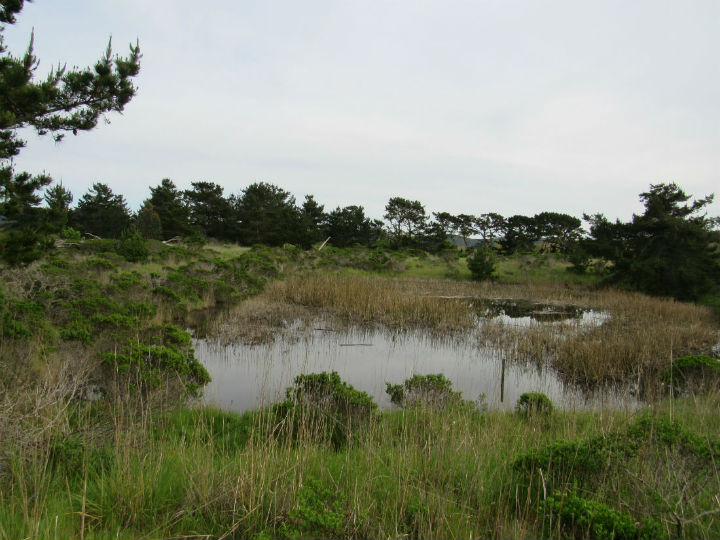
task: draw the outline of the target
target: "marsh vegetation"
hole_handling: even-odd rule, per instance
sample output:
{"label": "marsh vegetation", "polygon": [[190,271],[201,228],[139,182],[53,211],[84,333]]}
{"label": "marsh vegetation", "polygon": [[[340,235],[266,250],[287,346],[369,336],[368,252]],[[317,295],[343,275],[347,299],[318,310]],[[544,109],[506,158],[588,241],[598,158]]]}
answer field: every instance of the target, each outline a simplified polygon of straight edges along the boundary
{"label": "marsh vegetation", "polygon": [[[21,270],[3,269],[4,295],[0,421],[0,537],[82,538],[200,536],[233,538],[304,537],[715,537],[720,533],[717,470],[720,397],[713,379],[717,321],[706,307],[568,282],[534,281],[531,273],[513,283],[418,278],[417,273],[444,275],[450,263],[461,268],[465,261],[391,253],[381,273],[372,270],[374,250],[299,251],[293,248],[171,247],[151,243],[147,261],[130,264],[102,241],[95,241]],[[257,391],[263,379],[231,371],[244,363],[280,373],[279,383],[241,407],[211,408],[192,396],[203,388],[208,400],[216,383]],[[215,350],[230,371],[217,373],[208,387],[201,361]],[[685,363],[709,385],[680,387]],[[316,343],[291,370],[287,350]],[[386,350],[410,348],[411,363],[397,364]],[[505,359],[505,396],[501,407],[496,391]],[[372,371],[380,372],[372,386],[363,382]],[[703,353],[708,361],[678,360]],[[590,394],[601,398],[589,405],[583,400]],[[328,352],[332,348],[347,356],[339,359]],[[493,352],[478,362],[480,351]]]}

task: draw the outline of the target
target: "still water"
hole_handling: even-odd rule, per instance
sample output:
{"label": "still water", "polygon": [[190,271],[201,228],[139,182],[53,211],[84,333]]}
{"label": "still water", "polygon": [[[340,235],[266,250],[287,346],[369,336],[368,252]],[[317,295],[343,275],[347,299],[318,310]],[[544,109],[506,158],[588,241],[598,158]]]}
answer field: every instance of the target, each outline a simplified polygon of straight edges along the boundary
{"label": "still water", "polygon": [[[206,366],[213,380],[204,391],[205,402],[223,409],[240,412],[283,400],[285,390],[298,374],[325,371],[337,371],[343,379],[358,389],[369,393],[383,410],[391,408],[385,382],[400,383],[414,374],[443,374],[452,381],[454,389],[462,392],[464,399],[479,400],[491,408],[512,409],[523,392],[544,392],[557,406],[567,409],[606,406],[618,408],[637,405],[628,396],[605,392],[587,397],[577,388],[563,383],[551,369],[530,365],[506,364],[503,372],[502,351],[482,344],[474,332],[450,338],[438,338],[421,331],[396,331],[384,328],[333,328],[332,322],[317,320],[308,326],[297,322],[279,332],[271,343],[258,345],[226,344],[219,340],[201,339],[195,340],[196,357]],[[514,314],[496,311],[486,316],[508,323],[523,326],[534,324],[558,324],[557,318]],[[602,324],[606,315],[589,312],[579,312],[572,315],[578,326]],[[538,322],[549,318],[553,322]]]}

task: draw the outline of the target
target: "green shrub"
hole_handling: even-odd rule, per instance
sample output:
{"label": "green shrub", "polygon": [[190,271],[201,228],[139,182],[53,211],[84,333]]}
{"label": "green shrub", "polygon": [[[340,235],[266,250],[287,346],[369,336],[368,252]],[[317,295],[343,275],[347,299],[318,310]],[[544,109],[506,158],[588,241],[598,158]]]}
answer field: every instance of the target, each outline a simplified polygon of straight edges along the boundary
{"label": "green shrub", "polygon": [[478,281],[495,279],[496,257],[491,249],[485,247],[481,247],[474,250],[467,258],[467,264],[470,271],[472,280]]}
{"label": "green shrub", "polygon": [[517,412],[524,416],[547,415],[553,411],[553,405],[551,400],[543,393],[523,393],[518,400],[516,407]]}
{"label": "green shrub", "polygon": [[82,266],[89,269],[94,270],[107,271],[116,269],[116,265],[107,259],[103,257],[91,257],[82,262]]}
{"label": "green shrub", "polygon": [[297,507],[289,513],[289,520],[281,525],[279,533],[283,538],[338,538],[343,537],[345,522],[344,508],[346,498],[345,494],[329,487],[314,479],[309,478],[304,481],[297,494]]}
{"label": "green shrub", "polygon": [[411,407],[416,406],[436,408],[444,408],[462,403],[461,393],[452,390],[452,382],[442,374],[419,375],[415,374],[401,385],[396,385],[386,382],[386,393],[390,395],[392,403],[400,407]]}
{"label": "green shrub", "polygon": [[124,258],[128,261],[133,262],[146,261],[149,253],[149,251],[146,240],[137,228],[133,227],[123,232],[120,240],[116,242],[115,252]]}
{"label": "green shrub", "polygon": [[82,236],[81,232],[71,227],[64,227],[60,233],[60,236],[62,239],[74,242],[79,242],[82,240]]}
{"label": "green shrub", "polygon": [[78,341],[87,345],[93,342],[92,327],[83,320],[73,320],[60,329],[60,336],[63,340],[70,341]]}
{"label": "green shrub", "polygon": [[166,325],[156,330],[156,335],[153,343],[145,343],[130,339],[118,350],[104,353],[101,357],[104,363],[126,378],[131,387],[141,390],[156,388],[165,381],[175,379],[181,381],[188,395],[197,396],[201,387],[210,382],[210,376],[202,364],[195,358],[189,334],[173,325]]}
{"label": "green shrub", "polygon": [[[551,535],[556,528],[571,538],[589,538],[601,540],[642,539],[658,539],[667,538],[666,532],[659,522],[649,518],[638,520],[627,514],[618,511],[598,501],[580,496],[573,492],[567,493],[556,493],[545,499],[542,506],[546,516],[550,521]],[[555,528],[551,525],[555,521]]]}
{"label": "green shrub", "polygon": [[174,302],[178,303],[182,302],[182,298],[172,289],[168,287],[160,285],[162,286],[155,287],[152,292],[157,295],[162,296]]}
{"label": "green shrub", "polygon": [[337,448],[345,445],[367,427],[374,416],[377,405],[367,393],[359,391],[341,379],[338,373],[333,371],[298,375],[295,379],[294,385],[286,389],[286,399],[275,407],[275,412],[280,422],[284,424],[288,435],[295,439],[302,437],[329,441]]}

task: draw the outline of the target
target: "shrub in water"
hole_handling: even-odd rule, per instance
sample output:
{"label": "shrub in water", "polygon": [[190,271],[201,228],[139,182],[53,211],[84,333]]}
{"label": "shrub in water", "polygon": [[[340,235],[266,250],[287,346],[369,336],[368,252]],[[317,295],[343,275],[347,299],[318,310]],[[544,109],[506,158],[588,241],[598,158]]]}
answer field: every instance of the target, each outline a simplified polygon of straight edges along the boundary
{"label": "shrub in water", "polygon": [[436,408],[441,408],[462,403],[461,393],[452,390],[452,382],[442,374],[431,374],[429,375],[417,375],[405,380],[402,385],[394,385],[388,382],[386,384],[386,392],[390,395],[392,403],[400,407],[425,406]]}

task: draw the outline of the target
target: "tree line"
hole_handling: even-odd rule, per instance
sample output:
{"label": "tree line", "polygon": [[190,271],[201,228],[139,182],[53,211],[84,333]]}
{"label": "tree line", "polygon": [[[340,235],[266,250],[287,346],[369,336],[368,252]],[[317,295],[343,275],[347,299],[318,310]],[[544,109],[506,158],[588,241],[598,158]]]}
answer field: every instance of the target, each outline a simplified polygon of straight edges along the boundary
{"label": "tree line", "polygon": [[59,233],[67,227],[102,238],[117,238],[130,227],[135,227],[144,238],[163,240],[179,237],[199,236],[247,245],[258,244],[277,246],[290,243],[307,248],[325,240],[337,247],[360,245],[372,247],[380,245],[391,249],[414,248],[435,252],[452,247],[451,238],[461,248],[476,247],[479,242],[507,253],[532,250],[540,243],[552,251],[567,254],[583,235],[580,219],[563,213],[543,212],[533,216],[515,215],[506,218],[496,213],[474,215],[439,212],[429,215],[421,202],[398,197],[391,197],[385,207],[384,221],[368,218],[362,205],[351,205],[328,211],[311,195],[307,195],[301,205],[288,191],[270,183],[262,182],[250,184],[240,194],[225,196],[223,186],[210,182],[191,182],[191,189],[181,190],[169,179],[163,179],[158,185],[150,188],[150,195],[136,213],[130,210],[123,195],[114,193],[106,183],[95,183],[72,208],[73,194],[59,183],[44,192],[45,207],[37,217],[45,222],[48,232]]}
{"label": "tree line", "polygon": [[[436,252],[456,247],[476,250],[476,263],[488,265],[488,253],[510,254],[542,250],[557,253],[571,260],[575,272],[584,272],[592,258],[609,261],[608,279],[653,294],[694,300],[715,289],[720,281],[718,218],[708,218],[703,211],[712,201],[712,196],[690,202],[690,198],[676,183],[651,185],[649,191],[639,194],[646,211],[627,222],[611,221],[601,214],[582,216],[590,231],[583,230],[581,219],[567,214],[545,211],[532,216],[489,213],[475,215],[440,212],[428,214],[422,202],[393,196],[385,206],[384,221],[367,217],[362,205],[338,207],[328,212],[311,194],[300,205],[289,192],[269,182],[252,183],[239,194],[225,195],[222,185],[204,181],[191,183],[191,189],[180,190],[169,178],[150,188],[150,195],[136,213],[130,210],[124,197],[102,183],[96,183],[72,206],[73,194],[59,183],[44,191],[44,208],[30,176],[17,174],[0,203],[0,214],[6,221],[4,237],[0,237],[0,256],[10,263],[28,262],[41,254],[47,239],[73,231],[104,238],[118,238],[130,229],[145,239],[166,240],[177,237],[202,237],[248,245],[261,244],[271,246],[291,244],[307,248],[324,241],[336,247],[361,246]],[[33,235],[8,234],[23,227],[22,215],[33,215]]]}
{"label": "tree line", "polygon": [[14,57],[4,46],[3,34],[6,24],[14,24],[25,0],[0,0],[0,259],[12,264],[24,264],[36,259],[53,247],[56,238],[74,231],[115,239],[130,230],[136,238],[168,239],[178,236],[201,236],[247,244],[281,245],[287,243],[308,247],[327,238],[337,247],[360,245],[393,249],[416,248],[434,252],[449,248],[451,238],[467,248],[476,247],[472,263],[482,269],[491,266],[491,256],[496,250],[510,254],[542,247],[568,256],[577,272],[585,271],[592,257],[605,262],[607,280],[656,295],[696,301],[717,293],[720,282],[720,242],[717,219],[705,215],[713,195],[694,201],[675,183],[657,184],[639,196],[646,209],[628,222],[611,221],[601,214],[583,216],[590,229],[584,233],[580,218],[555,212],[504,217],[495,213],[474,215],[439,212],[428,215],[422,202],[392,196],[385,208],[384,221],[368,218],[362,206],[352,205],[328,211],[309,194],[300,205],[288,191],[267,182],[252,183],[239,194],[226,196],[222,186],[204,181],[191,183],[191,189],[181,190],[168,178],[150,189],[150,196],[136,213],[130,211],[123,196],[113,192],[107,184],[97,183],[72,206],[74,194],[44,174],[35,176],[14,170],[13,159],[27,143],[19,136],[26,127],[59,141],[67,134],[92,130],[106,113],[121,112],[135,95],[134,81],[140,72],[140,45],[131,45],[128,56],[113,55],[110,45],[93,67],[81,68],[57,67],[43,80],[35,80],[39,62],[33,52],[33,35],[24,54]]}

